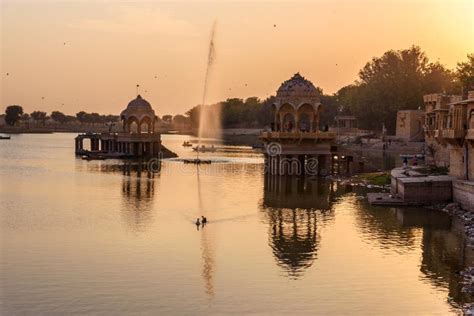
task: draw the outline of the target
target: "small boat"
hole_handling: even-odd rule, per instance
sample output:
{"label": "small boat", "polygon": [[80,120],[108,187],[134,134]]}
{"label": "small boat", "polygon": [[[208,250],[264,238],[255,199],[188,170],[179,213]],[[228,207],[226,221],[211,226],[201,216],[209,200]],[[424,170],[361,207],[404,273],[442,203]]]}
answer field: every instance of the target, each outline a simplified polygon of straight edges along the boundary
{"label": "small boat", "polygon": [[90,156],[84,155],[83,157],[82,155],[82,160],[88,160],[86,161],[97,160],[104,160],[107,158],[103,156]]}
{"label": "small boat", "polygon": [[211,161],[209,160],[205,160],[197,158],[198,159],[186,159],[182,161],[186,164],[211,164]]}
{"label": "small boat", "polygon": [[415,158],[423,160],[425,159],[425,155],[423,154],[399,154],[400,158],[404,158],[411,159],[414,157],[417,157]]}
{"label": "small boat", "polygon": [[215,152],[216,150],[213,144],[211,147],[207,147],[204,145],[203,145],[200,147],[197,146],[193,148],[194,151],[199,152]]}
{"label": "small boat", "polygon": [[192,144],[188,141],[184,141],[182,145],[184,147],[192,147]]}
{"label": "small boat", "polygon": [[9,140],[12,138],[9,136],[0,136],[0,139],[3,140]]}

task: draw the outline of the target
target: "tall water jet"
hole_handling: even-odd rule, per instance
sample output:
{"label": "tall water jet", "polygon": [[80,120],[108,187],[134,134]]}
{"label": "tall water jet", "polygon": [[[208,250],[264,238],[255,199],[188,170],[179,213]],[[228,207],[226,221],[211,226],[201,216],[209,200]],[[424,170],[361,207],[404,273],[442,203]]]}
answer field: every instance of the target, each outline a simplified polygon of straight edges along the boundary
{"label": "tall water jet", "polygon": [[206,105],[208,91],[212,75],[214,63],[216,57],[215,38],[217,23],[217,21],[214,21],[211,31],[208,54],[206,70],[204,80],[203,94],[202,101],[199,112],[198,142],[200,143],[202,137],[221,139],[221,123],[220,106],[219,104],[211,105]]}

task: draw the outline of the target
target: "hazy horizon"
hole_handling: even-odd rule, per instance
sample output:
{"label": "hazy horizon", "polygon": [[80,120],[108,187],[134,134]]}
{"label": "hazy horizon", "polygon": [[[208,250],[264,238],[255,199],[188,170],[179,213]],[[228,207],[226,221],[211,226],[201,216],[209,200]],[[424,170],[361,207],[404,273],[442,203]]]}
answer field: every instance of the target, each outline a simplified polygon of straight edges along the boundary
{"label": "hazy horizon", "polygon": [[2,111],[9,104],[20,104],[27,113],[36,110],[50,111],[57,110],[70,114],[80,111],[118,114],[136,94],[136,85],[140,84],[140,94],[152,104],[158,115],[182,113],[201,102],[211,25],[217,19],[216,58],[207,97],[209,104],[232,97],[246,98],[252,96],[263,98],[275,93],[281,82],[299,72],[329,94],[357,79],[357,73],[372,57],[379,56],[389,49],[404,49],[414,45],[419,45],[431,61],[438,61],[450,68],[455,68],[457,62],[465,61],[467,54],[473,52],[472,2],[468,0],[446,1],[367,1],[355,3],[351,1],[285,2],[205,2],[191,1],[171,3],[92,1],[51,1],[35,2],[6,0],[2,2],[2,98]]}

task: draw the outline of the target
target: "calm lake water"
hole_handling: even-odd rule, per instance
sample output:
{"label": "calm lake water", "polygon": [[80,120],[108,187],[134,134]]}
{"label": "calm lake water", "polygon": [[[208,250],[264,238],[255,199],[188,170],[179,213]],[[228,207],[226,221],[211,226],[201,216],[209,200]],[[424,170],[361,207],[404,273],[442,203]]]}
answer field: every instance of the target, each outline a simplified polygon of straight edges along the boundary
{"label": "calm lake water", "polygon": [[[1,311],[3,315],[124,314],[381,314],[447,314],[460,312],[459,304],[469,299],[462,294],[457,272],[472,263],[472,254],[467,252],[459,227],[446,214],[430,210],[368,207],[363,190],[328,181],[291,178],[264,178],[262,157],[243,147],[227,147],[225,151],[208,155],[220,162],[199,168],[176,161],[163,161],[160,173],[151,178],[133,166],[125,166],[119,161],[84,161],[74,156],[74,134],[52,134],[48,135],[13,135],[11,140],[0,142],[1,294]],[[163,135],[163,143],[182,156],[193,157],[192,149],[180,147],[189,136]],[[198,231],[193,221],[203,214],[211,222]]]}

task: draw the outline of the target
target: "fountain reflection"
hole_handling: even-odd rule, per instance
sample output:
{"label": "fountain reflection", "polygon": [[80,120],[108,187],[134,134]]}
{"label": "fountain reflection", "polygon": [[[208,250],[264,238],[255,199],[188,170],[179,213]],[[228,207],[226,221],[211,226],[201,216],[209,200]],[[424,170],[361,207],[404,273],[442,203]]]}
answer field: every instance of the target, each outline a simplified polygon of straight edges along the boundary
{"label": "fountain reflection", "polygon": [[266,175],[264,185],[264,194],[262,206],[265,216],[265,220],[269,225],[269,243],[278,265],[283,268],[290,278],[295,279],[301,276],[306,268],[311,266],[316,258],[319,245],[318,223],[323,224],[335,219],[331,207],[334,195],[334,187],[332,182],[320,180],[314,181],[305,178],[274,176]]}
{"label": "fountain reflection", "polygon": [[[214,282],[213,284],[214,273],[215,259],[213,242],[212,233],[209,229],[204,223],[202,226],[201,238],[200,242],[202,263],[202,270],[201,274],[204,280],[205,286],[205,291],[211,300],[214,296]],[[207,217],[203,203],[201,187],[200,170],[200,165],[196,165],[198,202],[198,206],[199,214]]]}

